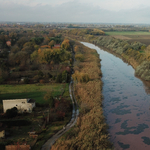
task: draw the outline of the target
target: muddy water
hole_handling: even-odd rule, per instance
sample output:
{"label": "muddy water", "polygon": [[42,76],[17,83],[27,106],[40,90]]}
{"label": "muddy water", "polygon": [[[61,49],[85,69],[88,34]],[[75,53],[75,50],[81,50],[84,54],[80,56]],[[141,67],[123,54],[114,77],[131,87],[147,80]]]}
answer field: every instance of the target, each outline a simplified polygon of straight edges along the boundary
{"label": "muddy water", "polygon": [[129,65],[125,63],[120,59],[102,50],[98,47],[92,44],[81,42],[86,46],[96,50],[100,55],[100,59],[102,59],[101,64],[101,68],[103,75],[102,79],[104,84],[103,86],[104,104],[104,114],[107,120],[108,125],[110,126],[109,132],[111,137],[110,139],[114,144],[115,150],[125,150],[123,149],[132,150],[150,150],[150,95],[148,91],[149,89],[142,81],[134,76],[134,69]]}

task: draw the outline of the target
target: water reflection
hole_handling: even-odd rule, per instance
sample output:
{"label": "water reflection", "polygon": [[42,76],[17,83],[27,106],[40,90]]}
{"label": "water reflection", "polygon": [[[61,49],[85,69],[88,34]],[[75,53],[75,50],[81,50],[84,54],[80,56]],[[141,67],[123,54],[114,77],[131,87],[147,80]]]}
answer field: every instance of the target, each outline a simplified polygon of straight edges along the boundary
{"label": "water reflection", "polygon": [[130,66],[117,57],[110,54],[91,44],[83,42],[83,44],[91,48],[96,49],[99,54],[101,59],[102,59],[101,64],[101,68],[103,75],[102,79],[104,84],[103,88],[104,102],[104,114],[110,127],[109,131],[111,136],[111,140],[114,144],[116,149],[121,150],[119,149],[142,150],[140,149],[149,150],[150,148],[150,116],[150,95],[147,93],[150,93],[150,82],[143,82],[134,76],[134,69]]}

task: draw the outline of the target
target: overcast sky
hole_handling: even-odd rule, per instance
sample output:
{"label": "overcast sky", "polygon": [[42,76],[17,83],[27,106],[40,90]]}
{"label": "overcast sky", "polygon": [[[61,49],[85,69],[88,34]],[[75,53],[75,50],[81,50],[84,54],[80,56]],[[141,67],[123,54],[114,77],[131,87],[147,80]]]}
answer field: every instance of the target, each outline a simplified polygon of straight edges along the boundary
{"label": "overcast sky", "polygon": [[150,0],[0,0],[0,21],[4,21],[33,22],[75,22],[100,23],[139,23],[150,24]]}

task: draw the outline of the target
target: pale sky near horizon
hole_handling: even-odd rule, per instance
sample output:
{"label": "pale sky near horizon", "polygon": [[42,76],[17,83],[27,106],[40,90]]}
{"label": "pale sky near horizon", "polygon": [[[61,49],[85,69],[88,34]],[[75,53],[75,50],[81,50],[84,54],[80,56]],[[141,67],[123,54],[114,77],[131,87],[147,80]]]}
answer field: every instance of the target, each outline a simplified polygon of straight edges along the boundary
{"label": "pale sky near horizon", "polygon": [[150,1],[148,0],[94,0],[0,0],[0,21],[20,21],[27,22],[25,21],[32,22],[78,22],[99,23],[139,23],[150,24]]}

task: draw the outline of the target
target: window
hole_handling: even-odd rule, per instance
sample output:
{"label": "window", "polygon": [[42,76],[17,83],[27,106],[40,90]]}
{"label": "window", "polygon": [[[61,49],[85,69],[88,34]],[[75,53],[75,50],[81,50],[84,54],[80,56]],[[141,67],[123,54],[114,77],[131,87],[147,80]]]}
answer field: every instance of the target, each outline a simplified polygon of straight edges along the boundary
{"label": "window", "polygon": [[21,102],[24,104],[25,104],[25,102]]}

